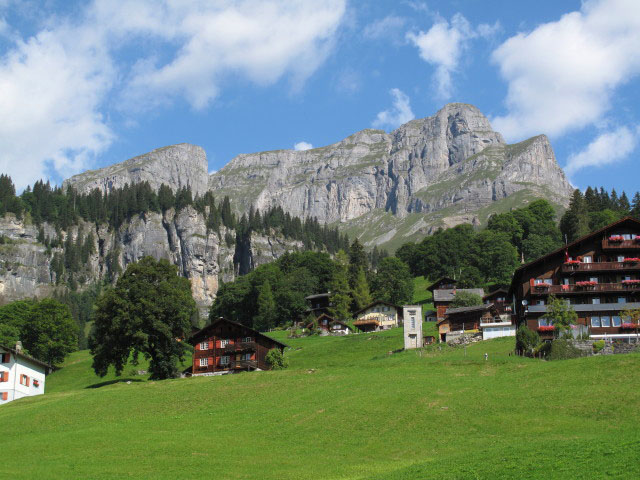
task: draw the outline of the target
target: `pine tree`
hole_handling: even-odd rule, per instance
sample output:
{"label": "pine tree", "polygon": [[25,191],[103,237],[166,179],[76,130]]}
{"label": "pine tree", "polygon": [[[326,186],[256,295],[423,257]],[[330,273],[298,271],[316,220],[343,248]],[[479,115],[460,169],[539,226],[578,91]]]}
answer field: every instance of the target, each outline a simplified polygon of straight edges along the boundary
{"label": "pine tree", "polygon": [[254,328],[260,331],[266,331],[275,326],[277,319],[276,306],[271,286],[269,281],[265,280],[262,285],[258,288],[257,309],[258,314],[254,319]]}
{"label": "pine tree", "polygon": [[585,199],[579,189],[575,189],[569,207],[561,219],[560,224],[560,230],[566,237],[569,242],[589,233],[589,217],[586,204]]}
{"label": "pine tree", "polygon": [[632,206],[631,210],[630,215],[639,220],[640,220],[640,192],[636,192],[636,193],[633,198],[632,202]]}
{"label": "pine tree", "polygon": [[351,300],[348,273],[348,255],[341,249],[335,256],[336,267],[330,285],[330,303],[331,301],[330,313],[336,320],[347,321],[350,317],[350,310]]}
{"label": "pine tree", "polygon": [[349,284],[352,289],[354,289],[359,271],[362,270],[366,274],[368,270],[368,264],[367,255],[362,244],[356,238],[350,246],[349,249]]}
{"label": "pine tree", "polygon": [[366,276],[363,268],[359,268],[356,277],[352,291],[353,301],[353,312],[358,311],[370,304],[372,302],[372,298]]}

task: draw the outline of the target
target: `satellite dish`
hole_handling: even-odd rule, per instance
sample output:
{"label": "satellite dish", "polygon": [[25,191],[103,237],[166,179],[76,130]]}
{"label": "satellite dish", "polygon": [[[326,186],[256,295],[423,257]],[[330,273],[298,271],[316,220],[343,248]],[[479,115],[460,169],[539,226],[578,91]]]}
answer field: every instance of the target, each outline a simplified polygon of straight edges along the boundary
{"label": "satellite dish", "polygon": [[522,305],[526,306],[527,304],[528,306],[528,302],[525,298],[523,301],[522,299]]}

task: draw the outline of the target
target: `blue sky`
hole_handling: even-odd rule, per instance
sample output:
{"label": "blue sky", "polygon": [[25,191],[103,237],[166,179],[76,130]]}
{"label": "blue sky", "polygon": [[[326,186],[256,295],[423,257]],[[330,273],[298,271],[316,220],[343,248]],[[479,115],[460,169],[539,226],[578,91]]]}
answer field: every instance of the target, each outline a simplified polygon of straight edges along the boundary
{"label": "blue sky", "polygon": [[83,170],[108,165],[171,143],[190,142],[206,148],[210,170],[219,169],[237,154],[272,149],[317,146],[333,143],[359,130],[372,127],[390,130],[411,119],[432,115],[448,101],[475,104],[511,144],[541,133],[549,135],[558,160],[575,186],[601,185],[630,193],[639,190],[638,139],[640,135],[640,3],[636,0],[536,1],[534,9],[529,2],[457,0],[452,2],[312,0],[167,1],[135,0],[58,1],[0,0],[0,171],[11,174],[20,189],[41,177],[56,181]]}

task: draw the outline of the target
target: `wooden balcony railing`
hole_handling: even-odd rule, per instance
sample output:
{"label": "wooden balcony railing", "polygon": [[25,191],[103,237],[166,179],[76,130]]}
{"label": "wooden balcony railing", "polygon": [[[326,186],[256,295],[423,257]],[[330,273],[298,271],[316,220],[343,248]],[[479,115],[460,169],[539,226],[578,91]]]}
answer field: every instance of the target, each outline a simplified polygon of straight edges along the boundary
{"label": "wooden balcony railing", "polygon": [[640,285],[635,284],[617,283],[597,283],[599,284],[583,286],[573,284],[567,285],[535,285],[530,292],[537,295],[556,294],[575,294],[600,292],[604,293],[611,292],[634,292],[640,290]]}
{"label": "wooden balcony railing", "polygon": [[640,249],[640,240],[637,239],[617,241],[613,241],[608,238],[604,238],[602,241],[602,248],[607,250],[626,249]]}
{"label": "wooden balcony railing", "polygon": [[604,271],[632,271],[636,270],[640,271],[640,263],[616,262],[596,262],[592,263],[563,264],[561,268],[562,273],[581,272]]}

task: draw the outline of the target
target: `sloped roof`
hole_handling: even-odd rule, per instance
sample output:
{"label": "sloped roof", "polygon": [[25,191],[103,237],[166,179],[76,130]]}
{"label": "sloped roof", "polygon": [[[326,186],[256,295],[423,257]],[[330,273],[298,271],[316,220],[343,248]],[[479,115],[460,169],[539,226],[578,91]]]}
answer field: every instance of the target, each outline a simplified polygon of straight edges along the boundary
{"label": "sloped roof", "polygon": [[31,362],[44,367],[47,369],[52,371],[57,369],[56,367],[48,364],[26,354],[18,351],[12,348],[7,347],[3,345],[0,345],[0,348],[15,355],[16,357],[25,359]]}
{"label": "sloped roof", "polygon": [[452,308],[447,309],[446,315],[454,315],[460,313],[468,313],[478,311],[478,312],[485,311],[489,310],[495,306],[491,302],[490,304],[486,304],[475,306],[464,307]]}
{"label": "sloped roof", "polygon": [[224,322],[236,326],[243,328],[247,330],[253,334],[253,336],[265,338],[283,347],[288,347],[288,345],[281,342],[258,331],[237,322],[222,318],[219,318],[210,324],[206,326],[199,330],[189,338],[189,342],[192,344],[198,343],[195,340],[203,334],[214,326]]}
{"label": "sloped roof", "polygon": [[389,302],[378,300],[376,300],[371,303],[363,308],[354,313],[357,315],[376,305],[380,304],[385,305],[392,307],[393,307],[398,311],[400,316],[402,316],[402,307],[396,305]]}
{"label": "sloped roof", "polygon": [[483,297],[483,300],[494,296],[500,293],[502,293],[506,296],[508,293],[508,289],[504,288],[499,288],[487,294]]}
{"label": "sloped roof", "polygon": [[433,301],[452,301],[454,298],[456,293],[465,292],[478,295],[481,297],[485,296],[484,290],[480,288],[463,289],[459,289],[438,289],[433,291]]}
{"label": "sloped roof", "polygon": [[442,277],[428,287],[427,286],[427,290],[433,292],[436,287],[441,284],[443,283],[452,284],[456,284],[457,282],[456,280],[448,277]]}
{"label": "sloped roof", "polygon": [[321,298],[326,298],[330,297],[330,292],[326,292],[328,293],[323,293],[311,295],[305,297],[305,300],[311,300]]}

